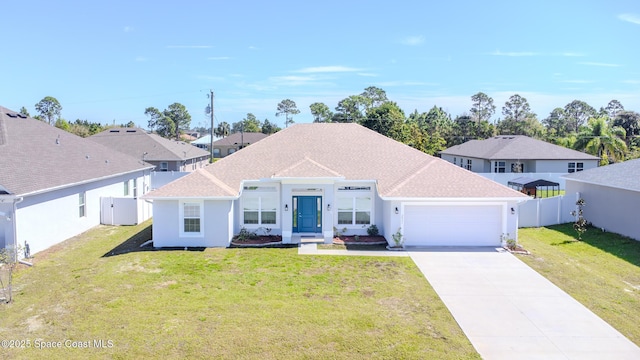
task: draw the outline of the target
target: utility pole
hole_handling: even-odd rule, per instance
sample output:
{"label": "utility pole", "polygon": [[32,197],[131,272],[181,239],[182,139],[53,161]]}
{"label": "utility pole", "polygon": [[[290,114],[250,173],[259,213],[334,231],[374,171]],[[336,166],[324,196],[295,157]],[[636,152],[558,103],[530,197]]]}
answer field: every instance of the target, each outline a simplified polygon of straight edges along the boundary
{"label": "utility pole", "polygon": [[210,127],[211,125],[210,134],[210,163],[214,162],[213,148],[214,138],[214,94],[212,90],[210,90],[210,95],[209,93],[210,101]]}

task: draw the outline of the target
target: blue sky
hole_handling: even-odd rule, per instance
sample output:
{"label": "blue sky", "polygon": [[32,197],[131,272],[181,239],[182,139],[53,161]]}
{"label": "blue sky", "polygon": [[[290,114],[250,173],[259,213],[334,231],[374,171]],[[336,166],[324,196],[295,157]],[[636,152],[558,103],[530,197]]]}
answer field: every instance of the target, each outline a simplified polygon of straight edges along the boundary
{"label": "blue sky", "polygon": [[215,92],[215,121],[237,122],[251,112],[260,120],[268,119],[283,126],[284,119],[275,115],[277,104],[286,97],[295,101],[301,113],[293,118],[297,122],[312,122],[309,104],[322,101],[333,110],[340,100],[363,91],[367,86],[378,86],[408,114],[415,109],[422,113],[437,104],[455,116],[469,111],[472,95],[481,91],[494,98],[497,108],[496,119],[507,98],[516,93],[526,97],[539,120],[575,99],[584,100],[597,109],[616,98],[629,110],[640,111],[640,2],[634,0],[588,1],[499,1],[479,2],[457,1],[222,1],[117,1],[95,2],[22,0],[4,2],[0,39],[5,53],[0,58],[0,105],[17,110],[23,105],[35,116],[34,104],[47,95],[56,97],[63,106],[62,116],[67,120],[84,119],[104,123],[133,121],[146,127],[145,107],[153,106],[162,110],[175,101],[187,106],[194,126],[209,124],[204,112],[209,88]]}

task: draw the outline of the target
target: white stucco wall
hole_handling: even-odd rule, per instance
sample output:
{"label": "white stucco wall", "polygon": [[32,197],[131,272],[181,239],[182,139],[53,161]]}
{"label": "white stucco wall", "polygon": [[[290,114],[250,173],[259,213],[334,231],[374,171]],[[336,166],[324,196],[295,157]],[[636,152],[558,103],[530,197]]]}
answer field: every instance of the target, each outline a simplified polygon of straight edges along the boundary
{"label": "white stucco wall", "polygon": [[568,173],[568,163],[573,162],[577,163],[579,162],[583,163],[584,170],[594,168],[598,166],[598,160],[536,160],[536,168],[535,172],[542,173],[540,172],[559,173]]}
{"label": "white stucco wall", "polygon": [[180,223],[182,220],[179,213],[180,205],[180,200],[153,200],[153,211],[154,215],[152,235],[153,243],[154,247],[227,247],[230,243],[233,233],[233,225],[234,203],[232,200],[207,200],[203,201],[203,217],[201,220],[202,234],[195,236],[180,236]]}
{"label": "white stucco wall", "polygon": [[[51,246],[90,229],[100,224],[100,198],[107,196],[117,196],[122,197],[124,193],[124,181],[136,179],[138,183],[138,195],[142,194],[141,190],[149,181],[141,171],[136,174],[123,175],[90,183],[78,185],[35,195],[25,196],[23,202],[19,203],[16,216],[16,230],[18,243],[23,246],[25,241],[28,241],[32,255]],[[84,218],[79,216],[79,195],[82,191],[86,193],[85,202],[86,209]]]}

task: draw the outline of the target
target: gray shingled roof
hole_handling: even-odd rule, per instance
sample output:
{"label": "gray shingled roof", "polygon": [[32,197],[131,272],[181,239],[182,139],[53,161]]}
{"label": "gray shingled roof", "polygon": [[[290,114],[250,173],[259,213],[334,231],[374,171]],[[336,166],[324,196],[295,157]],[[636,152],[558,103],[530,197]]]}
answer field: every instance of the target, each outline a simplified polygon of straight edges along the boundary
{"label": "gray shingled roof", "polygon": [[440,152],[442,154],[491,160],[517,159],[522,160],[597,160],[598,157],[543,141],[520,135],[502,135],[483,140],[471,140],[462,144],[453,146]]}
{"label": "gray shingled roof", "polygon": [[563,176],[565,179],[605,186],[640,192],[640,158],[623,162],[595,168],[583,171],[573,173]]}
{"label": "gray shingled roof", "polygon": [[16,112],[0,106],[0,188],[4,188],[9,193],[18,196],[89,181],[152,168],[152,166],[134,158],[54,127],[36,119],[15,117]]}
{"label": "gray shingled roof", "polygon": [[329,123],[325,124],[297,124],[270,136],[246,148],[148,194],[147,198],[202,197],[233,197],[239,195],[242,181],[276,178],[334,178],[350,180],[376,180],[380,196],[393,198],[527,198],[523,194],[438,158],[431,156],[356,124]]}
{"label": "gray shingled roof", "polygon": [[228,136],[218,140],[214,141],[214,146],[228,146],[238,144],[242,142],[246,145],[255,143],[267,137],[268,135],[262,133],[252,132],[245,132],[243,133],[233,133]]}
{"label": "gray shingled roof", "polygon": [[174,161],[187,160],[209,156],[208,152],[202,149],[182,141],[178,141],[166,139],[154,134],[149,134],[145,130],[137,128],[111,128],[88,138],[91,140],[97,142],[103,145],[137,158],[142,159],[143,153],[147,153],[143,158],[148,161]]}

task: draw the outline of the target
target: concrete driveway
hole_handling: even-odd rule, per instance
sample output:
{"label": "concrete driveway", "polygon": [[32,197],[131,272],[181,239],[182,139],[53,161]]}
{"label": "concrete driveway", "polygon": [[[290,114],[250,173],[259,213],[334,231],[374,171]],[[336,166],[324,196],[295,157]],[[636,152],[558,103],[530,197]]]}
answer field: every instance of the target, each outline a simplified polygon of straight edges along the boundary
{"label": "concrete driveway", "polygon": [[616,330],[581,304],[508,252],[499,252],[492,248],[475,248],[457,249],[436,248],[425,250],[410,250],[409,254],[448,308],[475,348],[484,359],[636,359],[640,359],[640,349]]}

